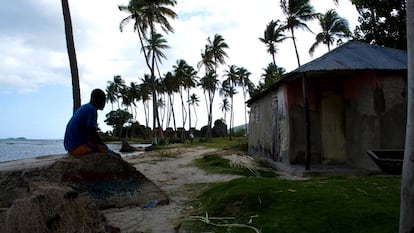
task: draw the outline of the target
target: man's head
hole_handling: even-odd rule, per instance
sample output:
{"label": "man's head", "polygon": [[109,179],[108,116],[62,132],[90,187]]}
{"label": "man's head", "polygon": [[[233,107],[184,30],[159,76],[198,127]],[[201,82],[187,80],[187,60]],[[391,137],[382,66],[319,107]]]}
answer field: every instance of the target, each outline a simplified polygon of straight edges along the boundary
{"label": "man's head", "polygon": [[102,111],[105,106],[106,100],[106,96],[104,92],[100,89],[94,89],[91,94],[91,96],[90,103],[98,109]]}

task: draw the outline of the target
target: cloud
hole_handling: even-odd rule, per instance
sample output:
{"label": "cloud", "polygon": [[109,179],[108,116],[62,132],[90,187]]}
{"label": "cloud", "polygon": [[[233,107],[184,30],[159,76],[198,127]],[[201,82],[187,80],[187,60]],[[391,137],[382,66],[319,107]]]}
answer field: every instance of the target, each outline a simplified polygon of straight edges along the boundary
{"label": "cloud", "polygon": [[[54,0],[16,0],[4,2],[0,10],[0,93],[36,93],[49,86],[60,86],[69,93],[71,88],[71,77],[67,53],[61,2]],[[175,31],[165,36],[170,47],[165,53],[167,57],[160,68],[162,73],[170,71],[178,59],[184,59],[195,68],[201,59],[201,53],[207,43],[207,38],[219,33],[229,46],[227,64],[244,67],[252,73],[251,80],[257,84],[265,67],[271,62],[271,57],[266,51],[266,47],[259,40],[269,21],[277,19],[284,20],[277,0],[262,0],[258,2],[231,0],[179,0],[173,10],[179,15],[176,20],[170,21]],[[95,88],[105,89],[108,80],[112,80],[114,75],[120,75],[128,83],[134,81],[139,83],[144,74],[149,73],[142,55],[137,34],[133,30],[133,25],[127,25],[121,34],[118,23],[129,14],[119,11],[118,5],[128,5],[128,0],[111,1],[93,0],[71,0],[69,3],[71,14],[83,102],[89,101],[89,92]],[[277,65],[284,67],[289,71],[297,67],[296,57],[291,40],[287,40],[279,46],[279,52],[276,56]],[[313,41],[313,35],[298,31],[297,36],[302,64],[326,52],[322,45],[311,59],[307,52]],[[357,22],[355,7],[348,1],[340,1],[338,12],[341,16],[348,16],[352,30]],[[331,0],[311,0],[317,11],[323,12],[335,6]],[[202,117],[205,107],[202,91],[199,90],[200,104],[199,126],[207,121]],[[236,103],[236,109],[244,109],[241,94]],[[236,124],[244,123],[244,117],[239,118],[236,113]],[[217,106],[214,119],[220,118]],[[311,24],[313,30],[318,30],[318,24]],[[218,94],[214,106],[220,102]],[[202,70],[198,76],[204,75]],[[227,65],[221,68],[227,69]]]}

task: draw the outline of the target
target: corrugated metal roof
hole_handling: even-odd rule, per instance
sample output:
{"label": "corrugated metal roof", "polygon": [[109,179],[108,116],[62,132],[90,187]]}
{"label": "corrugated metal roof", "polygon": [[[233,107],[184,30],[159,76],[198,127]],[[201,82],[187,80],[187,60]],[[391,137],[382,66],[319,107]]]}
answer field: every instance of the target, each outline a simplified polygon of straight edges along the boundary
{"label": "corrugated metal roof", "polygon": [[384,70],[407,71],[407,51],[374,45],[363,42],[355,41],[349,41],[341,46],[340,46],[318,58],[309,62],[290,72],[284,75],[283,78],[262,92],[254,96],[246,102],[249,104],[261,98],[261,97],[277,88],[282,83],[302,76],[301,73],[331,72],[340,71],[374,70]]}
{"label": "corrugated metal roof", "polygon": [[376,70],[407,70],[407,51],[373,45],[367,43],[355,41],[349,41],[343,45],[320,57],[296,69],[289,73],[299,73],[315,71],[353,70],[359,70],[363,69]]}

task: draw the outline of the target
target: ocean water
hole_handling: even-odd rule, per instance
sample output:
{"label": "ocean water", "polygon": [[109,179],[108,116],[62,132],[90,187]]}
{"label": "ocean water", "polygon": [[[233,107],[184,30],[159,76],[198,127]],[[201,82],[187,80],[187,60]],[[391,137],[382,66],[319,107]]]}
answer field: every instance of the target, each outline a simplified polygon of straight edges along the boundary
{"label": "ocean water", "polygon": [[[65,148],[64,150],[63,140],[35,140],[13,139],[0,139],[0,162],[29,158],[40,156],[58,154],[62,154],[66,153]],[[119,153],[120,147],[121,149],[121,144],[107,144],[110,149],[114,151]],[[149,146],[142,144],[130,144],[133,146]],[[131,155],[131,153],[120,153],[122,156],[126,156]],[[143,153],[141,152],[133,152],[136,153]]]}

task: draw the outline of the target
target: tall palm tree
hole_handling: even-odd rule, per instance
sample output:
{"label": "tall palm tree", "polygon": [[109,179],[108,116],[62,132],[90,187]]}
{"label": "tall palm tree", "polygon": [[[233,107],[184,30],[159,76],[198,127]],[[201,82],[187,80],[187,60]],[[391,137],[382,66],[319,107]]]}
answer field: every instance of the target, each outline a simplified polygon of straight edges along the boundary
{"label": "tall palm tree", "polygon": [[143,104],[145,118],[146,124],[146,129],[148,129],[149,125],[149,108],[148,103],[150,99],[151,101],[152,96],[151,95],[152,92],[151,91],[152,87],[150,75],[146,74],[145,74],[143,79],[141,80],[142,82],[139,89],[140,89],[141,100]]}
{"label": "tall palm tree", "polygon": [[204,52],[201,53],[202,60],[198,64],[199,69],[203,66],[205,67],[206,73],[202,79],[200,84],[204,90],[204,94],[208,93],[208,103],[209,101],[208,113],[207,138],[210,139],[212,135],[211,133],[212,119],[212,106],[214,98],[215,92],[218,86],[217,74],[217,70],[219,66],[225,64],[225,58],[228,56],[226,51],[229,47],[221,35],[216,34],[212,40],[208,36],[208,43],[205,47]]}
{"label": "tall palm tree", "polygon": [[[155,41],[158,34],[155,28],[160,28],[166,33],[174,31],[168,20],[169,18],[173,19],[177,17],[176,13],[170,8],[176,5],[176,0],[154,0],[150,1],[142,0],[130,0],[128,6],[119,6],[120,11],[127,11],[132,14],[121,21],[120,28],[121,28],[131,20],[135,20],[134,29],[138,33],[141,45],[145,58],[146,63],[150,71],[150,76],[152,81],[152,85],[155,85],[155,69],[157,65],[156,60],[160,60],[160,57],[156,58],[157,50]],[[153,107],[153,127],[154,133],[153,144],[157,144],[157,136],[155,132],[156,126],[156,122],[158,123],[158,127],[160,127],[155,86],[152,86],[151,91],[152,91]],[[144,40],[148,40],[150,37],[150,47],[144,45]],[[152,53],[145,51],[151,47]],[[162,130],[160,132],[161,139],[163,139]]]}
{"label": "tall palm tree", "polygon": [[317,34],[315,38],[315,42],[314,43],[309,50],[309,54],[312,56],[316,48],[322,43],[328,46],[328,51],[330,51],[330,48],[338,39],[350,37],[351,33],[348,22],[345,18],[340,17],[335,10],[331,9],[324,14],[318,16],[319,23],[322,29],[322,31]]}
{"label": "tall palm tree", "polygon": [[273,21],[273,19],[266,27],[266,28],[264,32],[264,37],[258,39],[262,42],[267,46],[267,51],[272,57],[273,62],[276,66],[276,63],[275,56],[278,50],[277,48],[277,44],[283,42],[283,41],[288,38],[284,35],[283,31],[285,30],[285,26],[281,24],[280,20]]}
{"label": "tall palm tree", "polygon": [[245,132],[247,135],[247,129],[248,131],[247,124],[247,105],[246,100],[247,102],[246,96],[248,92],[249,94],[249,88],[253,86],[253,84],[249,78],[251,74],[248,70],[243,67],[239,67],[237,71],[237,85],[242,87],[244,104],[244,108],[245,128]]}
{"label": "tall palm tree", "polygon": [[74,100],[73,109],[73,114],[81,105],[81,99],[80,92],[79,77],[77,64],[76,53],[73,37],[72,24],[70,13],[70,9],[69,7],[68,0],[63,0],[61,1],[64,20],[65,30],[67,49],[70,65],[72,80],[72,84],[73,102]]}
{"label": "tall palm tree", "polygon": [[[137,112],[137,102],[140,101],[141,97],[140,92],[140,86],[135,82],[131,82],[129,87],[128,88],[128,93],[131,99],[131,103],[133,107],[134,113],[133,112],[134,118],[134,122],[138,122],[137,117],[138,113]],[[134,127],[132,127],[131,138],[133,137],[134,133]]]}
{"label": "tall palm tree", "polygon": [[188,107],[189,125],[189,129],[191,132],[191,126],[192,122],[191,117],[190,98],[191,98],[190,94],[190,90],[195,87],[196,87],[198,83],[197,78],[197,72],[192,66],[188,65],[186,71],[186,77],[183,84],[187,91],[187,99]]}
{"label": "tall palm tree", "polygon": [[[179,60],[177,60],[177,64],[173,66],[174,72],[174,74],[178,82],[179,94],[180,94],[182,111],[182,125],[184,129],[185,125],[185,124],[187,116],[187,112],[185,108],[183,93],[183,89],[185,88],[185,81],[187,74],[186,68],[187,70],[188,65],[185,60],[181,59]],[[184,135],[185,134],[181,134],[183,138]]]}
{"label": "tall palm tree", "polygon": [[[294,34],[295,29],[299,28],[304,29],[311,31],[305,22],[315,19],[319,14],[314,12],[314,8],[310,5],[309,0],[280,0],[280,4],[283,12],[286,17],[286,28],[290,31],[296,54],[298,65],[299,66],[301,65],[297,48],[295,35]],[[305,169],[310,171],[310,160],[311,156],[310,141],[310,122],[309,103],[307,85],[306,74],[303,74],[302,79],[303,100],[304,106],[305,135],[305,146],[306,148],[305,153],[306,161],[306,165]]]}
{"label": "tall palm tree", "polygon": [[318,15],[318,13],[315,13],[313,6],[310,5],[310,0],[280,0],[280,4],[282,11],[286,18],[286,29],[290,30],[292,40],[293,42],[297,59],[298,65],[299,66],[301,65],[300,62],[298,51],[296,43],[296,38],[294,33],[296,29],[303,29],[307,30],[311,32],[310,28],[306,24],[307,21],[315,19]]}
{"label": "tall palm tree", "polygon": [[175,76],[172,72],[168,72],[165,74],[165,78],[163,79],[164,85],[166,89],[167,94],[169,98],[170,110],[171,110],[169,115],[168,113],[167,122],[167,126],[168,128],[169,124],[171,114],[172,114],[173,120],[174,130],[175,134],[177,130],[176,123],[174,108],[173,102],[174,104],[173,96],[175,92],[178,92],[179,88],[179,83]]}
{"label": "tall palm tree", "polygon": [[238,84],[239,77],[238,76],[238,72],[239,68],[238,67],[234,65],[230,65],[228,70],[225,70],[225,77],[228,77],[222,83],[221,89],[220,90],[220,94],[225,96],[226,97],[230,97],[230,102],[231,100],[230,107],[230,115],[229,126],[230,132],[229,136],[231,141],[232,135],[232,128],[234,121],[234,104],[233,106],[234,100],[234,94],[236,94],[235,86]]}
{"label": "tall palm tree", "polygon": [[230,77],[222,82],[222,86],[220,90],[220,92],[225,98],[229,97],[231,102],[230,103],[230,114],[229,127],[230,131],[229,136],[229,140],[232,140],[233,129],[234,125],[234,95],[238,93],[237,92],[232,80],[231,79]]}
{"label": "tall palm tree", "polygon": [[207,136],[206,134],[207,139],[211,139],[212,134],[211,130],[212,124],[212,110],[215,93],[217,89],[219,84],[219,80],[217,79],[217,75],[214,70],[211,70],[203,77],[200,80],[199,86],[201,86],[203,90],[205,96],[208,115]]}

